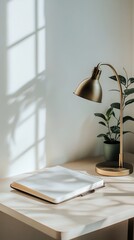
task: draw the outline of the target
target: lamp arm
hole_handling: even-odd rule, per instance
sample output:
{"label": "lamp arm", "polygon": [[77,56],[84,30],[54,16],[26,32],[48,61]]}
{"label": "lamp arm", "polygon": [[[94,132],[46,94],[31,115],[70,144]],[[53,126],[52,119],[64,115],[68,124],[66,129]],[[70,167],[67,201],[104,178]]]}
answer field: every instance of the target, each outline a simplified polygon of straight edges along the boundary
{"label": "lamp arm", "polygon": [[110,67],[113,71],[115,75],[119,86],[120,94],[120,146],[119,161],[119,167],[123,167],[123,93],[121,83],[118,75],[116,70],[115,69],[111,64],[105,63],[100,63],[97,65],[98,69],[102,66],[106,66]]}

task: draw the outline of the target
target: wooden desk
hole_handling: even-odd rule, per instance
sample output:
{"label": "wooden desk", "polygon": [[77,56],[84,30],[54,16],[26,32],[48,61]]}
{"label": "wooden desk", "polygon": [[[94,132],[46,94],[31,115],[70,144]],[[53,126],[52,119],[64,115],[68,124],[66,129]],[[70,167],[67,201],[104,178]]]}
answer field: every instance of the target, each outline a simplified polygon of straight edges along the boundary
{"label": "wooden desk", "polygon": [[[85,234],[93,232],[123,221],[125,220],[129,220],[129,228],[128,239],[132,240],[133,232],[134,203],[134,172],[131,175],[123,177],[118,177],[114,178],[108,177],[103,177],[106,183],[106,186],[95,191],[94,193],[86,195],[82,197],[78,197],[63,203],[56,205],[43,201],[11,189],[9,185],[14,180],[19,177],[14,178],[2,179],[0,182],[0,211],[9,215],[20,221],[25,223],[55,239],[68,240]],[[64,166],[74,169],[85,170],[92,174],[96,174],[94,170],[97,162],[102,160],[102,158],[94,158],[64,164]],[[130,162],[134,162],[134,154],[128,154],[125,156]],[[25,174],[26,177],[29,174]]]}

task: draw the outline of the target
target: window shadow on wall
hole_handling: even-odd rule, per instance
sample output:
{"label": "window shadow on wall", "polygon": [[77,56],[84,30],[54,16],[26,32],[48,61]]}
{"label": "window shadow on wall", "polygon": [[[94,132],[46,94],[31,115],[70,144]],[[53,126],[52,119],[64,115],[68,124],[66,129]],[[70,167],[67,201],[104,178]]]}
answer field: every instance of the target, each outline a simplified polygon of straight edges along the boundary
{"label": "window shadow on wall", "polygon": [[45,92],[46,79],[45,46],[45,36],[46,32],[45,25],[45,0],[3,0],[0,4],[0,33],[1,37],[0,44],[0,60],[1,64],[0,69],[0,107],[1,111],[0,118],[0,177],[8,176],[38,169],[45,166],[45,127],[46,115]]}

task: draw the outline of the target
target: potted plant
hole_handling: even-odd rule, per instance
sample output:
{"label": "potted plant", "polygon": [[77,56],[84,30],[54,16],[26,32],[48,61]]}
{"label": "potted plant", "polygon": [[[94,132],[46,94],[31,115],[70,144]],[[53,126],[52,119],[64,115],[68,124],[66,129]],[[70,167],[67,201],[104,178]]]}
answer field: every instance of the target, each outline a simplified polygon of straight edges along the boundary
{"label": "potted plant", "polygon": [[[120,116],[119,118],[120,110],[120,103],[118,102],[113,102],[110,107],[106,110],[105,114],[101,113],[95,113],[95,117],[96,116],[102,119],[99,122],[99,124],[104,126],[105,132],[98,135],[97,137],[102,138],[104,138],[104,156],[106,160],[110,160],[110,161],[114,160],[118,160],[120,144],[119,142],[120,132]],[[134,82],[134,78],[128,78],[126,71],[125,70],[126,76],[127,77],[121,76],[123,75],[118,75],[122,86],[123,96],[123,110],[131,104],[134,103],[134,99],[133,97],[132,99],[130,95],[134,93],[134,88],[131,86]],[[123,124],[128,121],[134,121],[134,117],[132,116],[128,116],[128,115],[123,117]],[[131,131],[123,131],[123,134],[132,133],[134,133]],[[111,76],[110,79],[117,81],[115,76]],[[110,90],[119,92],[119,90],[115,89]]]}

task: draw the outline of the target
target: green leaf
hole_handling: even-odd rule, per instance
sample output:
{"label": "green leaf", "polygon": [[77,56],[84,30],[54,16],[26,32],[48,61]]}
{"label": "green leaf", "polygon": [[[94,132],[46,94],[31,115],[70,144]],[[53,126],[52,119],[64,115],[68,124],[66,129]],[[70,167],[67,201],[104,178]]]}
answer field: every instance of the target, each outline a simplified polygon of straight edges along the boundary
{"label": "green leaf", "polygon": [[105,137],[107,135],[105,134],[101,134],[97,135],[97,137]]}
{"label": "green leaf", "polygon": [[115,112],[113,111],[112,115],[115,117]]}
{"label": "green leaf", "polygon": [[111,106],[113,108],[120,109],[120,103],[114,102],[116,103],[112,103]]}
{"label": "green leaf", "polygon": [[130,81],[131,84],[134,83],[134,78],[132,77],[127,80]]}
{"label": "green leaf", "polygon": [[134,121],[134,118],[130,116],[126,116],[124,117],[123,118],[123,123],[124,123],[129,120],[132,121]]}
{"label": "green leaf", "polygon": [[124,91],[126,96],[127,96],[134,93],[134,88],[130,88],[132,89],[125,89]]}
{"label": "green leaf", "polygon": [[[126,78],[124,76],[120,75],[117,76],[119,77],[121,84],[124,84],[122,85],[126,86]],[[111,76],[110,78],[115,81],[117,81],[117,80],[116,76]]]}
{"label": "green leaf", "polygon": [[98,123],[104,126],[105,126],[107,125],[103,122],[101,121]]}
{"label": "green leaf", "polygon": [[113,108],[111,107],[107,110],[106,114],[107,120],[111,120],[110,119],[113,113]]}
{"label": "green leaf", "polygon": [[94,115],[103,119],[106,121],[106,118],[104,114],[100,113],[95,113]]}
{"label": "green leaf", "polygon": [[130,131],[123,131],[123,134],[131,133],[134,134],[134,132]]}
{"label": "green leaf", "polygon": [[120,92],[120,91],[116,89],[112,89],[108,91],[115,91]]}
{"label": "green leaf", "polygon": [[105,134],[100,134],[96,137],[100,137],[98,138],[103,137],[106,141],[110,141],[110,138]]}
{"label": "green leaf", "polygon": [[110,139],[107,135],[104,137],[105,141],[110,141]]}
{"label": "green leaf", "polygon": [[129,99],[129,100],[125,102],[125,106],[126,106],[134,102],[134,99]]}
{"label": "green leaf", "polygon": [[120,75],[118,75],[121,83],[122,84],[125,86],[126,86],[126,78],[124,76]]}
{"label": "green leaf", "polygon": [[115,75],[114,76],[110,76],[109,78],[115,81],[117,81],[117,79]]}
{"label": "green leaf", "polygon": [[120,133],[120,128],[117,126],[114,126],[110,127],[110,128],[113,134],[114,133],[118,133],[116,134]]}

